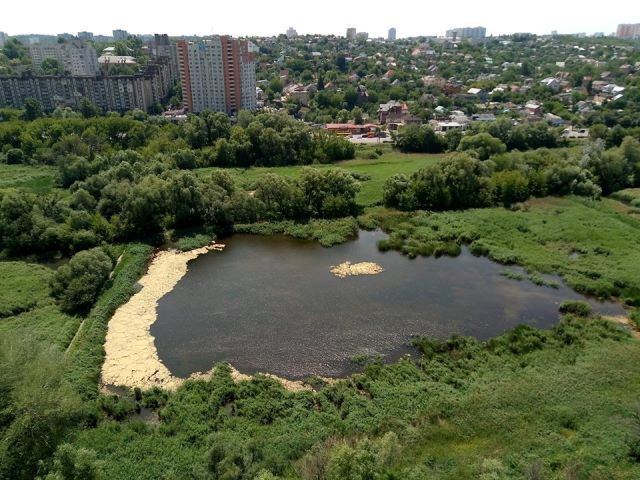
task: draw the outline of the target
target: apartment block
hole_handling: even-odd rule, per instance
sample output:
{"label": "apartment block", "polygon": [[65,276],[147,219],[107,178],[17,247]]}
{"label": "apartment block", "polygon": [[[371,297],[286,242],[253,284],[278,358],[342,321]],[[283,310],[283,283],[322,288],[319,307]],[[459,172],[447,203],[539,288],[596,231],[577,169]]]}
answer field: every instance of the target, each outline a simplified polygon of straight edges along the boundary
{"label": "apartment block", "polygon": [[29,46],[29,51],[34,69],[39,72],[42,68],[42,64],[45,59],[49,58],[57,60],[60,66],[67,72],[72,75],[81,76],[89,76],[97,74],[97,55],[95,49],[90,45],[79,39],[66,40],[61,43],[45,44],[40,43]]}
{"label": "apartment block", "polygon": [[617,28],[616,36],[619,38],[628,39],[635,39],[640,38],[640,22],[635,24],[619,24]]}
{"label": "apartment block", "polygon": [[108,76],[36,75],[0,76],[0,107],[22,108],[27,98],[34,98],[39,101],[45,111],[50,111],[59,106],[77,108],[83,98],[87,98],[103,111],[117,111],[122,112],[134,109],[148,110],[152,105],[159,104],[167,97],[171,84],[168,61],[160,59],[149,65],[144,72],[134,75]]}
{"label": "apartment block", "polygon": [[346,38],[349,40],[354,41],[356,38],[357,32],[356,28],[350,27],[351,28],[347,28],[346,34]]}
{"label": "apartment block", "polygon": [[395,27],[389,28],[387,40],[390,41],[394,41],[396,40],[397,32]]}
{"label": "apartment block", "polygon": [[78,32],[77,37],[81,40],[86,41],[90,41],[94,40],[94,36],[92,32],[84,31],[80,32]]}
{"label": "apartment block", "polygon": [[112,33],[114,41],[120,41],[125,40],[129,37],[129,33],[125,30],[117,29],[112,31]]}
{"label": "apartment block", "polygon": [[226,36],[216,36],[209,39],[194,42],[178,41],[178,57],[184,106],[189,112],[200,112],[206,110],[222,112],[232,115],[242,110],[256,110],[256,89],[255,54],[250,42]]}
{"label": "apartment block", "polygon": [[3,48],[8,39],[8,35],[4,32],[1,32],[0,30],[0,48]]}
{"label": "apartment block", "polygon": [[298,32],[292,27],[289,27],[286,32],[286,35],[288,39],[292,39],[297,37],[298,36]]}
{"label": "apartment block", "polygon": [[178,59],[178,52],[176,42],[171,42],[167,34],[155,34],[152,47],[154,56],[157,58],[162,58],[166,59],[169,65],[171,80],[174,84],[180,77],[180,73]]}
{"label": "apartment block", "polygon": [[486,36],[486,27],[468,27],[458,28],[447,30],[446,35],[447,38],[455,40],[465,39],[476,40],[484,39]]}

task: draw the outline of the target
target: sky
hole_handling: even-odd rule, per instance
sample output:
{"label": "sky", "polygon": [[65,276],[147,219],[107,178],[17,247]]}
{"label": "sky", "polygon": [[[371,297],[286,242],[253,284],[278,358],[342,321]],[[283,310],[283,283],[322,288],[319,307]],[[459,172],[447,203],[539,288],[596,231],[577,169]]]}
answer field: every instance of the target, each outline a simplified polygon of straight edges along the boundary
{"label": "sky", "polygon": [[[0,16],[0,30],[12,35],[32,33],[49,34],[70,33],[75,34],[79,31],[90,31],[96,34],[111,35],[112,29],[121,29],[138,34],[167,33],[171,36],[225,34],[237,36],[268,36],[285,32],[288,27],[294,27],[299,34],[314,33],[344,35],[347,27],[368,32],[371,37],[386,37],[389,27],[397,27],[398,38],[425,35],[444,35],[446,29],[480,25],[486,27],[488,35],[521,32],[547,34],[556,29],[560,33],[575,33],[614,32],[618,23],[640,23],[640,7],[620,9],[604,8],[593,0],[583,0],[579,3],[557,0],[514,1],[502,0],[471,1],[467,0],[445,1],[413,0],[350,2],[343,0],[298,1],[238,0],[227,1],[205,0],[156,0],[152,1],[130,0],[110,0],[106,2],[89,2],[85,0],[11,0],[3,3]],[[628,17],[632,9],[637,9],[635,17]]]}

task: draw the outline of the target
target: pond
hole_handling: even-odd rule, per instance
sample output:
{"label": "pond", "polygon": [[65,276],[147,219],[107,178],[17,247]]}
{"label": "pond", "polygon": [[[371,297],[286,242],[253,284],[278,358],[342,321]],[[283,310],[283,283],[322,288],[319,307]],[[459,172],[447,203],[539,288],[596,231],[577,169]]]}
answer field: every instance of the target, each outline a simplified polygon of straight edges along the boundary
{"label": "pond", "polygon": [[[621,305],[588,299],[560,283],[559,288],[539,286],[527,280],[511,280],[500,273],[506,270],[522,273],[522,269],[500,265],[486,258],[474,256],[465,248],[459,257],[423,258],[410,259],[392,251],[384,253],[377,250],[377,241],[385,237],[383,233],[362,231],[356,240],[327,249],[314,242],[279,236],[236,235],[230,238],[224,251],[205,254],[190,262],[188,272],[172,291],[159,300],[157,321],[151,327],[159,357],[174,375],[185,377],[196,371],[208,371],[215,362],[227,361],[243,373],[268,372],[288,379],[298,379],[313,375],[336,377],[354,372],[353,357],[359,355],[382,355],[390,361],[412,352],[411,335],[423,335],[444,339],[456,333],[486,339],[522,324],[545,328],[558,322],[558,305],[565,300],[587,300],[598,313],[617,315],[624,313]],[[376,262],[385,270],[379,274],[338,278],[330,272],[331,267],[346,262]]]}

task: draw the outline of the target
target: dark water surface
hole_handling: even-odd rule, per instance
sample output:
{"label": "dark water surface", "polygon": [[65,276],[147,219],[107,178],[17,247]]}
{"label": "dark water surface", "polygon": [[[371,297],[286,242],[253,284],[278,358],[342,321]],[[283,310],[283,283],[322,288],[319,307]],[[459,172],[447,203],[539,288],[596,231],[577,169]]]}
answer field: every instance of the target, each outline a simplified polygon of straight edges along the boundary
{"label": "dark water surface", "polygon": [[[558,321],[558,304],[565,300],[586,298],[563,285],[559,289],[537,286],[527,280],[519,281],[508,279],[499,273],[507,268],[485,258],[472,256],[465,248],[459,257],[409,259],[396,252],[379,253],[375,242],[385,236],[379,232],[361,232],[358,240],[327,249],[316,243],[283,237],[236,235],[229,239],[224,252],[211,252],[190,262],[188,272],[172,291],[160,300],[157,320],[151,328],[160,357],[173,374],[181,376],[210,369],[215,362],[227,361],[244,373],[267,372],[295,380],[310,375],[339,376],[353,372],[352,356],[360,354],[381,354],[392,360],[410,351],[408,344],[414,334],[445,338],[453,334],[471,335],[483,339],[494,336],[523,323],[538,327],[549,327]],[[345,262],[369,261],[379,263],[385,269],[381,274],[338,278],[330,273],[330,267]],[[619,304],[589,301],[599,313],[620,314],[624,311]]]}

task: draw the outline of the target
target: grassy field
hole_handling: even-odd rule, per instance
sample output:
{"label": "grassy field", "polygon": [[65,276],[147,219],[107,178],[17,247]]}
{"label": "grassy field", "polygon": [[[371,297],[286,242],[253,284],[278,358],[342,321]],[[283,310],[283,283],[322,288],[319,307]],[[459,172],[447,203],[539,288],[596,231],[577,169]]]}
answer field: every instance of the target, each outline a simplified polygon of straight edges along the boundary
{"label": "grassy field", "polygon": [[56,184],[57,169],[55,167],[41,166],[9,165],[0,164],[0,189],[14,188],[35,193],[43,193],[52,190]]}
{"label": "grassy field", "polygon": [[[372,160],[359,158],[328,165],[313,165],[313,168],[332,168],[339,167],[349,171],[367,175],[370,179],[361,181],[361,189],[357,197],[358,203],[363,206],[375,205],[382,201],[382,187],[386,179],[396,173],[410,174],[445,157],[445,154],[406,154],[394,151],[387,150],[379,158]],[[267,173],[275,173],[282,176],[295,177],[303,167],[299,166],[286,166],[288,167],[236,169],[227,169],[243,188],[251,189],[256,179]],[[198,174],[204,175],[213,170],[212,168],[197,169]]]}
{"label": "grassy field", "polygon": [[0,266],[0,283],[3,287],[0,291],[0,335],[10,332],[29,337],[35,340],[65,348],[71,340],[80,323],[80,319],[62,313],[51,298],[49,290],[49,282],[53,272],[50,268],[45,266],[21,261],[1,261]]}

